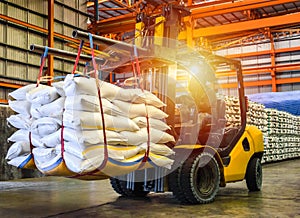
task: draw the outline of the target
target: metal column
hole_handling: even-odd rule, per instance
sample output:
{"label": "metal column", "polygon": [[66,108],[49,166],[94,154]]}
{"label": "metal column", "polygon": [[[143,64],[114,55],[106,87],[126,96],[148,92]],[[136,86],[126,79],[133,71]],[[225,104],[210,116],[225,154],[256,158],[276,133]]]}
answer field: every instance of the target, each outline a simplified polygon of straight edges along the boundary
{"label": "metal column", "polygon": [[[48,46],[49,48],[53,48],[54,46],[54,0],[48,0]],[[54,59],[52,55],[48,55],[48,68],[47,75],[49,76],[53,76],[54,74]],[[49,83],[51,83],[50,81]]]}

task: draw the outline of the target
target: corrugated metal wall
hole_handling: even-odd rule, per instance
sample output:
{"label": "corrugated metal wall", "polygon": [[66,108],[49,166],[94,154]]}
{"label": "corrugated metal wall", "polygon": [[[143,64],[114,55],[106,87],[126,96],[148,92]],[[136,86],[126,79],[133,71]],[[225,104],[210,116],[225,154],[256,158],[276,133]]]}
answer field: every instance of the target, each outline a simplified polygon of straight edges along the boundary
{"label": "corrugated metal wall", "polygon": [[[271,43],[267,41],[266,42],[256,43],[249,45],[244,45],[223,49],[216,52],[217,54],[222,56],[264,51],[271,51]],[[268,53],[268,55],[253,56],[241,58],[241,62],[244,69],[257,68],[262,67],[271,66],[271,57]],[[275,58],[275,64],[278,65],[291,64],[296,63],[300,63],[300,51],[292,52],[276,53]],[[287,37],[283,38],[274,40],[274,49],[291,48],[296,47],[300,45],[300,39],[297,37]],[[263,70],[258,74],[244,75],[244,81],[247,82],[256,81],[271,80],[270,72],[263,72]],[[271,92],[272,88],[271,85],[267,85],[261,86],[246,87],[245,92],[247,94],[252,94],[264,92]],[[276,79],[287,78],[300,77],[300,71],[286,71],[282,72],[276,72]],[[300,84],[296,83],[292,84],[277,84],[277,91],[287,91],[300,90]],[[220,78],[219,83],[221,84],[234,82],[235,79],[228,77],[224,78]],[[235,95],[237,93],[232,89],[224,89],[222,93],[231,95]]]}
{"label": "corrugated metal wall", "polygon": [[[32,28],[23,26],[14,22],[8,22],[4,19],[0,19],[0,82],[10,81],[14,83],[19,84],[26,82],[35,82],[39,71],[40,58],[40,54],[29,51],[29,45],[34,44],[47,45],[47,29],[48,22],[47,20],[48,4],[47,0],[11,0],[0,2],[0,14],[6,16],[40,27],[46,30],[41,32]],[[82,0],[61,0],[55,2],[55,28],[54,32],[62,34],[70,37],[73,29],[78,29],[85,30],[87,26],[86,23],[87,18],[86,9],[86,1]],[[5,106],[0,106],[0,127],[1,133],[0,142],[0,180],[5,180],[28,177],[35,177],[41,175],[37,171],[17,169],[8,165],[5,157],[10,144],[6,140],[12,133],[14,129],[7,126],[6,118],[14,112]],[[66,60],[59,58],[54,58],[54,71],[55,75],[60,75],[66,73],[70,73],[73,67],[74,60]],[[66,41],[60,38],[55,38],[55,47],[66,50],[77,52],[77,50],[72,49],[66,45]],[[7,99],[7,94],[13,90],[0,86],[0,99]]]}
{"label": "corrugated metal wall", "polygon": [[[47,34],[42,32],[0,19],[0,76],[31,81],[36,81],[40,60],[40,54],[28,51],[31,44],[47,45]],[[62,34],[70,37],[72,30],[77,29],[86,30],[87,26],[86,1],[82,0],[56,0],[54,13],[55,23],[54,32]],[[22,21],[42,28],[47,30],[48,26],[47,17],[48,8],[47,10],[47,0],[9,0],[0,2],[0,13],[6,16],[17,19]],[[60,58],[54,58],[54,71],[55,75],[59,75],[71,72],[73,65],[73,61]],[[77,51],[67,46],[65,40],[59,38],[55,38],[55,47],[61,49],[77,52]],[[9,90],[0,86],[0,99],[5,99]]]}

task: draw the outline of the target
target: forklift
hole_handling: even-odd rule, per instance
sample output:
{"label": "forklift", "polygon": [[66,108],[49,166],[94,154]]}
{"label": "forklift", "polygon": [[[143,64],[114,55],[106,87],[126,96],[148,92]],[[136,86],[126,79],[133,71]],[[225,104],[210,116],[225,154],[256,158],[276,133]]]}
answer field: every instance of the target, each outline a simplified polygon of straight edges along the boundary
{"label": "forklift", "polygon": [[[211,69],[216,66],[226,64],[236,71],[238,87],[238,91],[240,111],[240,127],[226,127],[224,99],[218,97],[211,85],[212,81],[207,81],[201,82],[199,78],[208,78],[204,71],[198,72],[193,72],[193,69],[188,69],[191,79],[190,86],[188,91],[189,95],[175,96],[175,100],[169,100],[175,86],[176,81],[171,80],[168,84],[167,105],[165,110],[168,115],[167,123],[171,128],[170,133],[176,138],[176,143],[171,144],[167,144],[175,153],[172,169],[158,173],[156,168],[137,170],[129,174],[110,178],[111,184],[114,190],[122,196],[131,197],[142,197],[147,195],[150,191],[159,192],[173,192],[173,194],[181,203],[188,204],[204,204],[212,202],[215,198],[220,187],[225,187],[227,183],[235,182],[245,180],[249,191],[260,191],[262,184],[262,168],[261,161],[264,149],[263,138],[262,132],[256,126],[247,126],[246,122],[247,104],[247,99],[244,93],[243,77],[240,62],[223,58],[215,55],[208,56],[199,53],[199,60],[195,61],[193,68],[204,69],[202,68]],[[178,103],[183,106],[192,105],[187,113],[176,110]],[[176,66],[181,69],[187,61],[182,58],[176,61]],[[213,69],[209,73],[213,76]],[[195,102],[189,103],[191,99]],[[202,95],[201,99],[198,94]],[[201,106],[205,106],[204,110]]]}
{"label": "forklift", "polygon": [[[111,186],[118,194],[128,197],[144,197],[150,192],[171,192],[183,204],[203,204],[213,202],[220,187],[225,187],[229,183],[245,180],[249,191],[260,191],[262,186],[262,168],[261,161],[264,151],[263,134],[256,126],[248,126],[246,122],[247,104],[247,99],[244,92],[243,77],[240,62],[215,55],[204,50],[191,48],[182,44],[176,40],[179,32],[180,16],[184,16],[184,9],[169,5],[162,16],[138,16],[136,26],[134,45],[94,36],[95,43],[109,44],[110,54],[117,54],[121,57],[119,64],[108,65],[101,70],[109,72],[121,73],[132,72],[131,63],[134,61],[126,56],[126,51],[132,51],[133,56],[139,59],[138,63],[134,60],[142,72],[141,80],[145,88],[154,93],[167,105],[164,109],[169,116],[166,120],[171,129],[169,133],[174,136],[177,142],[166,144],[175,151],[173,167],[169,170],[154,168],[137,170],[129,174],[110,177]],[[239,98],[240,118],[240,127],[232,127],[226,126],[224,100],[217,94],[215,72],[222,68],[226,68],[236,72],[237,94]],[[188,85],[183,95],[175,92],[179,81],[176,76],[179,72],[186,72]],[[79,38],[88,38],[78,30],[73,36]],[[178,110],[177,105],[182,105]]]}
{"label": "forklift", "polygon": [[[109,178],[113,189],[119,194],[126,197],[144,197],[150,192],[171,192],[183,204],[205,204],[214,201],[220,187],[224,187],[229,183],[246,180],[248,191],[260,191],[262,186],[262,168],[261,161],[264,151],[263,134],[256,126],[247,126],[247,99],[244,92],[243,77],[240,62],[215,55],[205,50],[192,48],[177,40],[180,24],[180,17],[186,13],[184,9],[168,5],[162,15],[148,16],[138,16],[136,26],[134,43],[130,43],[93,35],[77,30],[73,31],[72,36],[79,39],[86,40],[92,37],[96,45],[102,50],[98,52],[101,79],[114,83],[132,81],[133,71],[139,71],[138,85],[142,85],[144,89],[153,93],[167,105],[163,109],[168,115],[166,122],[170,129],[168,133],[174,136],[175,142],[165,144],[175,152],[172,158],[174,162],[170,170],[161,167],[139,168],[133,172],[116,175],[106,175],[102,178]],[[221,73],[224,68],[236,72],[237,94],[239,99],[240,123],[238,127],[226,126],[225,112],[226,106],[222,95],[218,93],[215,72]],[[58,52],[54,49],[49,48],[50,53],[67,57],[65,52]]]}

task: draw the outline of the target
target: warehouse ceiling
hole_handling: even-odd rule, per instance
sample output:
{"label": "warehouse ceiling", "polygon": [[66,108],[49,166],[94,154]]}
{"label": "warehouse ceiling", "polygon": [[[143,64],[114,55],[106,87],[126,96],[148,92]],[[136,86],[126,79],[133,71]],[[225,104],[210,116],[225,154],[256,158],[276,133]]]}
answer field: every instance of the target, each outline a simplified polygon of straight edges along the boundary
{"label": "warehouse ceiling", "polygon": [[[193,30],[200,34],[193,37],[206,41],[215,49],[236,43],[251,41],[256,40],[261,40],[269,34],[267,32],[271,31],[274,36],[299,34],[299,27],[298,23],[300,10],[300,1],[296,0],[263,0],[259,1],[253,0],[236,1],[232,0],[214,0],[210,1],[198,0],[195,1],[191,0],[180,1],[166,0],[101,0],[96,3],[90,0],[87,4],[92,23],[89,27],[90,31],[104,35],[109,34],[120,35],[134,30],[137,16],[142,13],[146,14],[149,16],[155,16],[163,13],[163,8],[168,5],[181,6],[185,7],[191,14],[183,23],[192,22]],[[257,25],[260,21],[263,22],[267,21],[266,25]],[[185,25],[183,25],[181,30],[185,31]],[[223,31],[219,31],[221,26]]]}
{"label": "warehouse ceiling", "polygon": [[[106,20],[111,18],[118,17],[125,15],[126,15],[135,11],[135,9],[129,5],[127,5],[119,1],[110,1],[106,0],[104,1],[99,1],[98,10],[99,14],[97,19],[100,21]],[[95,16],[96,15],[95,11],[95,7],[94,2],[92,2],[87,4],[88,8],[88,13],[95,19],[96,19]]]}

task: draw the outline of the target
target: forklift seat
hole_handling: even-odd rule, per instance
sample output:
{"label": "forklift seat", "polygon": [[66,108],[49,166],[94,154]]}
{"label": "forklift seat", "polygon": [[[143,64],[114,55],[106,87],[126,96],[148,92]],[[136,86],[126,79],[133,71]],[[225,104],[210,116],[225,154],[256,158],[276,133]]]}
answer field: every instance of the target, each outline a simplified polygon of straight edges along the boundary
{"label": "forklift seat", "polygon": [[222,99],[217,99],[215,106],[216,107],[212,107],[212,111],[213,115],[210,115],[210,114],[203,118],[201,127],[199,133],[198,140],[200,144],[206,144],[217,148],[218,147],[220,146],[223,138],[224,130],[226,126],[225,112],[226,108],[225,101]]}

